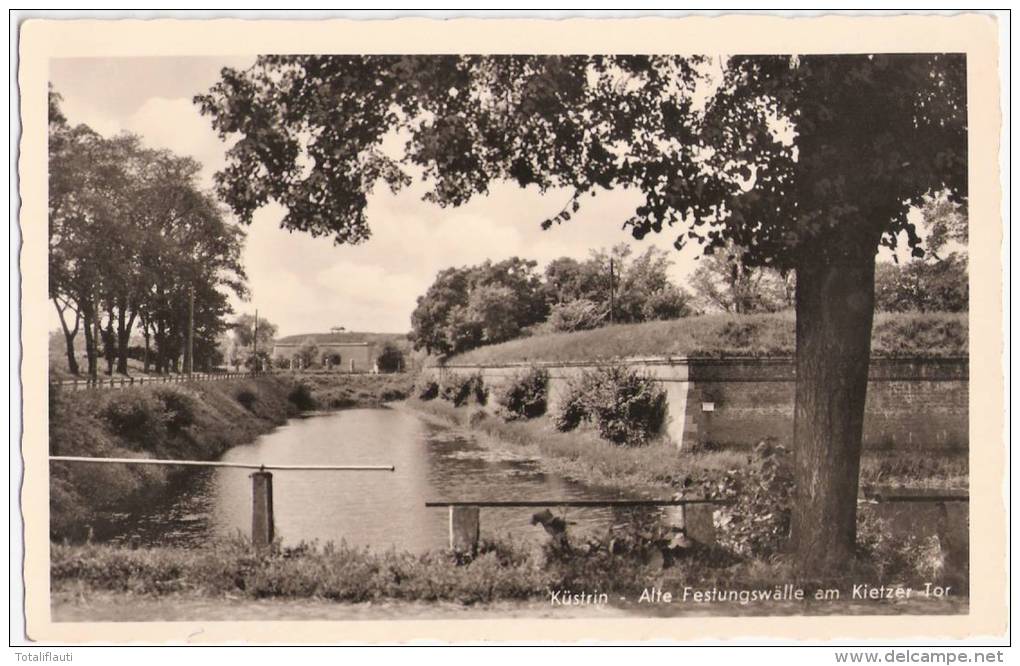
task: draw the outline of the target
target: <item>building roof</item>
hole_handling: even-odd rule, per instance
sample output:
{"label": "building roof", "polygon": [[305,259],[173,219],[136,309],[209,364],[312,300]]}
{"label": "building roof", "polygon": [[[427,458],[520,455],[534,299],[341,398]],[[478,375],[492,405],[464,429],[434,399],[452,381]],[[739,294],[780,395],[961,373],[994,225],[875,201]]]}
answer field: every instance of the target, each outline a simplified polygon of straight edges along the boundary
{"label": "building roof", "polygon": [[274,341],[275,344],[300,344],[310,339],[318,344],[329,343],[364,343],[368,342],[366,334],[355,332],[343,332],[341,333],[312,333],[287,336]]}
{"label": "building roof", "polygon": [[325,344],[372,344],[381,345],[387,342],[391,342],[402,348],[406,348],[410,345],[407,333],[387,333],[346,331],[337,333],[309,333],[286,336],[275,340],[274,344],[290,345],[301,344],[310,338],[320,345]]}
{"label": "building roof", "polygon": [[[362,347],[370,347],[372,343],[366,342],[330,342],[317,342],[316,346],[324,349]],[[300,348],[305,342],[274,342],[273,348]]]}

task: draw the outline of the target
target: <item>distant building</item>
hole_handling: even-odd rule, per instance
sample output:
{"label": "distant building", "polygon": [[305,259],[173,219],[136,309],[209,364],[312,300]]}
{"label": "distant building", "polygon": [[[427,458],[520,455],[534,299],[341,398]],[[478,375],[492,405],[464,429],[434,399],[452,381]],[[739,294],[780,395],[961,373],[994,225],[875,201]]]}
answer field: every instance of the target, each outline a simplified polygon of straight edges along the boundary
{"label": "distant building", "polygon": [[274,341],[272,356],[274,366],[279,367],[300,368],[300,360],[297,356],[300,349],[308,340],[313,340],[318,349],[316,365],[345,372],[370,372],[375,371],[376,345],[362,334],[351,332],[324,333],[304,334],[289,336]]}

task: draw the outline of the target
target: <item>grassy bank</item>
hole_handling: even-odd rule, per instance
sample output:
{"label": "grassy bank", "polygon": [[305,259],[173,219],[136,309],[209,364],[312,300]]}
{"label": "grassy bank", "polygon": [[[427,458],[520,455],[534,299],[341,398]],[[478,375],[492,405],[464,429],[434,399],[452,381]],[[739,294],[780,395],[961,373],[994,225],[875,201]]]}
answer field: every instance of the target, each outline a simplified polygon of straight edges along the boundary
{"label": "grassy bank", "polygon": [[[603,440],[590,427],[564,433],[557,431],[548,417],[522,421],[506,422],[474,406],[456,407],[442,400],[423,401],[411,398],[406,405],[427,417],[481,434],[481,443],[496,447],[507,447],[521,454],[536,458],[549,470],[585,483],[619,490],[624,493],[663,496],[689,478],[696,482],[711,481],[747,464],[748,452],[729,449],[710,451],[680,451],[664,436],[640,447],[622,447]],[[966,489],[968,477],[968,460],[966,454],[952,453],[921,456],[908,452],[877,451],[864,453],[862,460],[861,485],[870,485]]]}
{"label": "grassy bank", "polygon": [[[286,421],[300,410],[289,398],[295,386],[280,377],[267,376],[251,379],[214,381],[172,385],[153,385],[115,390],[65,391],[52,389],[49,407],[50,454],[97,457],[136,457],[213,460],[231,447],[246,443]],[[126,465],[87,465],[55,462],[51,467],[51,536],[60,539],[82,539],[96,518],[165,488],[173,476],[172,468]]]}
{"label": "grassy bank", "polygon": [[[134,387],[118,390],[65,391],[54,387],[50,402],[50,454],[55,455],[101,457],[140,457],[174,459],[215,460],[230,448],[250,442],[304,410],[372,406],[404,397],[411,381],[404,376],[321,374],[272,375],[255,378]],[[96,520],[164,490],[174,477],[174,468],[127,465],[87,465],[55,462],[51,468],[51,536],[55,539],[83,540]]]}
{"label": "grassy bank", "polygon": [[[537,335],[478,348],[448,359],[450,364],[492,364],[518,362],[557,362],[669,356],[708,357],[735,356],[788,356],[793,354],[795,345],[794,320],[792,313],[753,315],[707,315],[676,320],[612,326],[586,331]],[[881,313],[876,315],[872,339],[872,353],[883,356],[924,356],[929,357],[966,356],[968,352],[968,321],[966,313]]]}

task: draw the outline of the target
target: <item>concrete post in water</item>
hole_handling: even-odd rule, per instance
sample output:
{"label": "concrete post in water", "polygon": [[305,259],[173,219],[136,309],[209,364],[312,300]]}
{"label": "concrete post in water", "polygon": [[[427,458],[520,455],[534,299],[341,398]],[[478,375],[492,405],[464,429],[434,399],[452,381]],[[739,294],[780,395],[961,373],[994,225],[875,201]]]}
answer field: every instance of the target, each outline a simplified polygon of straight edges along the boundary
{"label": "concrete post in water", "polygon": [[450,548],[456,552],[474,555],[477,551],[480,531],[480,509],[476,506],[449,506],[449,522]]}
{"label": "concrete post in water", "polygon": [[272,474],[263,469],[250,475],[252,482],[252,543],[257,548],[264,548],[271,545],[275,536],[273,509]]}

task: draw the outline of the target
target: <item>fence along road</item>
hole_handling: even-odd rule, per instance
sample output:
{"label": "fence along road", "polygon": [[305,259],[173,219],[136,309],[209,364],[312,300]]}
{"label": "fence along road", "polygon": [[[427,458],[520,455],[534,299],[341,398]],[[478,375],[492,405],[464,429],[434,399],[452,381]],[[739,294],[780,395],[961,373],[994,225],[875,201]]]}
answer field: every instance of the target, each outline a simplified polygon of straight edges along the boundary
{"label": "fence along road", "polygon": [[199,381],[211,381],[231,379],[250,378],[272,374],[264,371],[256,372],[195,373],[190,375],[184,374],[162,375],[116,376],[111,376],[107,378],[60,380],[52,384],[75,391],[93,389],[122,389],[128,387],[157,384],[178,384]]}

